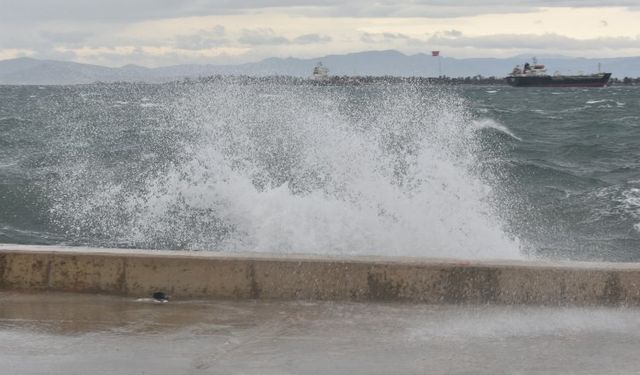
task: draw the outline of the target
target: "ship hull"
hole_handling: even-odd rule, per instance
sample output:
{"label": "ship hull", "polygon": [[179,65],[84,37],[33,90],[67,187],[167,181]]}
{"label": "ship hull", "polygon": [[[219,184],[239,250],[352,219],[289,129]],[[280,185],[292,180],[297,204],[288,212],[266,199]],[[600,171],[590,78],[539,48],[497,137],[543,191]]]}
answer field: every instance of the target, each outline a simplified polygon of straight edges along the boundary
{"label": "ship hull", "polygon": [[505,79],[509,85],[517,87],[604,87],[608,83],[611,73],[603,73],[587,76],[509,76]]}

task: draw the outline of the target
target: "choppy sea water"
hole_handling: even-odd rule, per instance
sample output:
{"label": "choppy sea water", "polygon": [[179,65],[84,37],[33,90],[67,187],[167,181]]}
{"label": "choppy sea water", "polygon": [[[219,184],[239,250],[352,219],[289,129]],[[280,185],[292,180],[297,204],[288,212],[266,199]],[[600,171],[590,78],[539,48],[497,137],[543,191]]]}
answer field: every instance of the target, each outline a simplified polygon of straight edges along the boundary
{"label": "choppy sea water", "polygon": [[470,258],[550,257],[587,260],[640,261],[640,89],[631,87],[596,89],[530,89],[503,87],[443,87],[404,85],[324,86],[217,82],[203,83],[81,85],[64,87],[0,86],[0,242],[222,251],[257,251],[287,253],[401,255]]}

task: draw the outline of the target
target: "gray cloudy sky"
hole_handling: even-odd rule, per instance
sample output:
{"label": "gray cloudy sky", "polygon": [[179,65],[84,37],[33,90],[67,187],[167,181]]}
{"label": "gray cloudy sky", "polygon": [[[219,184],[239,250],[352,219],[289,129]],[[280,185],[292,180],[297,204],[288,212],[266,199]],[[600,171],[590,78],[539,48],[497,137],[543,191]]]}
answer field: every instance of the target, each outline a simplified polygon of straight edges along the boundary
{"label": "gray cloudy sky", "polygon": [[273,56],[311,57],[367,50],[395,49],[408,54],[441,50],[444,55],[454,57],[503,57],[526,53],[593,57],[640,56],[640,0],[383,0],[379,1],[237,0],[0,0],[0,59],[26,56],[61,59],[115,66],[132,63],[153,66],[187,63],[234,63],[254,61]]}

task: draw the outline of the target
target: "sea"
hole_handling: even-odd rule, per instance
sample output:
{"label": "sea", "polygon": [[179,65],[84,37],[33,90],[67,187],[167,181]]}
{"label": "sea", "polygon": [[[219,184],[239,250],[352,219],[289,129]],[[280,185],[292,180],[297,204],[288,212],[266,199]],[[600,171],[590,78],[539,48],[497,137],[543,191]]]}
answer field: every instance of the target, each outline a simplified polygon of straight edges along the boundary
{"label": "sea", "polygon": [[359,85],[328,85],[222,80],[210,82],[176,82],[161,84],[123,83],[64,86],[0,86],[0,243],[158,249],[193,251],[436,257],[470,259],[560,259],[621,262],[640,261],[640,87],[574,88],[513,88],[505,86],[451,86],[377,82]]}

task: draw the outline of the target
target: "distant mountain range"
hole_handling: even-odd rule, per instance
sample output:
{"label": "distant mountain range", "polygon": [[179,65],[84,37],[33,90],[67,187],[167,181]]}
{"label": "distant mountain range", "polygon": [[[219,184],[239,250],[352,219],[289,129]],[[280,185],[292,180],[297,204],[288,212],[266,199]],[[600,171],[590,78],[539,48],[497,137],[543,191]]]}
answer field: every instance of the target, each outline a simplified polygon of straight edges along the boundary
{"label": "distant mountain range", "polygon": [[[44,60],[21,58],[0,61],[0,84],[75,84],[100,82],[129,81],[161,82],[191,77],[209,76],[218,74],[251,75],[261,76],[270,75],[286,75],[302,77],[309,76],[314,66],[320,61],[327,67],[332,75],[413,76],[435,77],[439,75],[439,62],[441,66],[441,74],[451,77],[462,77],[479,75],[503,77],[518,64],[522,65],[531,56],[517,56],[509,58],[477,58],[459,59],[446,57],[436,58],[426,54],[406,55],[396,50],[362,52],[308,59],[288,58],[269,58],[259,62],[234,65],[181,65],[153,68],[131,65],[115,68],[64,61]],[[557,71],[564,73],[597,72],[599,62],[603,71],[612,72],[614,77],[640,77],[640,57],[604,58],[600,59],[560,57],[540,57],[540,62],[546,64],[551,74]]]}

